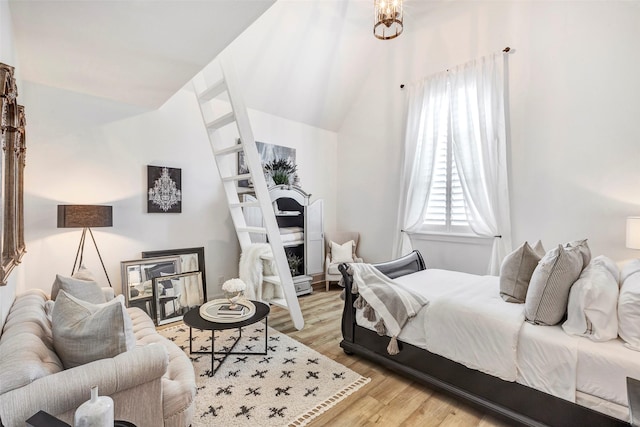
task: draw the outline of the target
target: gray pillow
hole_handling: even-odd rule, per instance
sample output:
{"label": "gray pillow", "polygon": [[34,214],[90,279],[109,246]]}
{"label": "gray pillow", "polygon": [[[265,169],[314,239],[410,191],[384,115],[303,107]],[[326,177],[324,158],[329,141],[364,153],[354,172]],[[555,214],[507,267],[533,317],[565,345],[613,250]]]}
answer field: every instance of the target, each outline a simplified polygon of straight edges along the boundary
{"label": "gray pillow", "polygon": [[53,344],[57,354],[66,369],[88,363],[99,359],[110,358],[135,347],[135,338],[131,319],[124,306],[124,297],[120,295],[109,302],[101,304],[93,304],[71,296],[64,291],[60,291],[54,305],[52,316],[52,326]]}
{"label": "gray pillow", "polygon": [[72,275],[72,278],[80,280],[97,282],[97,281],[93,273],[83,265],[81,265],[77,271]]}
{"label": "gray pillow", "polygon": [[583,261],[583,269],[587,267],[591,260],[591,252],[587,242],[587,238],[582,240],[578,240],[570,242],[565,244],[564,248],[574,248],[578,249],[581,254]]}
{"label": "gray pillow", "polygon": [[[505,301],[513,303],[524,303],[532,274],[545,252],[540,254],[525,241],[521,246],[505,257],[501,266],[500,273],[500,295]],[[541,245],[539,241],[536,245]]]}
{"label": "gray pillow", "polygon": [[532,275],[526,297],[525,304],[525,317],[528,322],[541,325],[553,325],[558,324],[566,313],[569,294],[572,285],[579,277],[583,264],[583,256],[579,247],[566,247],[560,246],[548,252],[539,262]]}
{"label": "gray pillow", "polygon": [[71,295],[82,300],[95,304],[105,303],[105,299],[104,295],[99,285],[94,281],[75,279],[77,278],[63,276],[58,274],[52,286],[51,295],[51,300],[56,300],[59,291],[62,290]]}

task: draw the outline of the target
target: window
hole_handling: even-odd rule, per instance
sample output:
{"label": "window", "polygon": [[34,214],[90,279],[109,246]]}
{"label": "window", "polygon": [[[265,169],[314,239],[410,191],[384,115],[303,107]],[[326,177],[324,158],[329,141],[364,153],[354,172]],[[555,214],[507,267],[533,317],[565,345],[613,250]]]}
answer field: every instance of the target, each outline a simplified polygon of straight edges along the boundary
{"label": "window", "polygon": [[423,230],[427,232],[466,233],[471,233],[467,217],[463,192],[455,161],[450,130],[451,122],[449,116],[446,112],[440,116],[442,117],[438,126],[437,145],[435,155],[434,171],[426,210],[423,223]]}

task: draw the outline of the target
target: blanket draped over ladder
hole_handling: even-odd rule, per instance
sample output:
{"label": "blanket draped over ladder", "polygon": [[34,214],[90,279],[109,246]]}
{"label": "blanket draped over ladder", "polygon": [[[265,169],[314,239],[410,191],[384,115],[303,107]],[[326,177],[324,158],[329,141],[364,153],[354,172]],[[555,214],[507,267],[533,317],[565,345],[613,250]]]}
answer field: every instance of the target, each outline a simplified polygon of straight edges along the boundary
{"label": "blanket draped over ladder", "polygon": [[428,301],[423,297],[410,291],[386,276],[370,264],[364,263],[349,264],[348,272],[353,276],[352,294],[359,295],[354,304],[355,309],[364,309],[363,315],[370,321],[375,322],[377,314],[379,320],[375,326],[376,332],[380,335],[390,334],[391,339],[387,349],[389,354],[394,355],[399,353],[397,337],[408,320],[416,315],[421,308],[428,305]]}

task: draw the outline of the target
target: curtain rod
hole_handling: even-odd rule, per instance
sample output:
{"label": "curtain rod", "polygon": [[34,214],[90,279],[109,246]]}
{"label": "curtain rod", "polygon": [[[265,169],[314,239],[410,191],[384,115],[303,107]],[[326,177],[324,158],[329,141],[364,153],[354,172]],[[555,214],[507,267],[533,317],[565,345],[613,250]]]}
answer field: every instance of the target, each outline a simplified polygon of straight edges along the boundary
{"label": "curtain rod", "polygon": [[[509,53],[511,50],[512,49],[508,46],[506,47],[501,51],[504,53]],[[401,90],[404,89],[405,85],[406,84],[400,84],[400,88]]]}

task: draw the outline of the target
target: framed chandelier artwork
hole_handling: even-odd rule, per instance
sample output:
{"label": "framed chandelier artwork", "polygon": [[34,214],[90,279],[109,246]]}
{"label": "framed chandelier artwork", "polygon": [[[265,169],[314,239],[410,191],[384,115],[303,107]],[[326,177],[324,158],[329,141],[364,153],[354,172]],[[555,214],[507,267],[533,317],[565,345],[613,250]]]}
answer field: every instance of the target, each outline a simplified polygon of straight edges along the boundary
{"label": "framed chandelier artwork", "polygon": [[158,166],[149,166],[147,168],[148,187],[147,192],[147,213],[181,213],[182,203],[181,174],[181,169]]}

